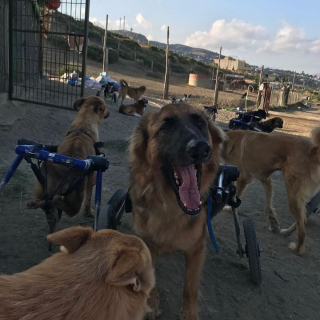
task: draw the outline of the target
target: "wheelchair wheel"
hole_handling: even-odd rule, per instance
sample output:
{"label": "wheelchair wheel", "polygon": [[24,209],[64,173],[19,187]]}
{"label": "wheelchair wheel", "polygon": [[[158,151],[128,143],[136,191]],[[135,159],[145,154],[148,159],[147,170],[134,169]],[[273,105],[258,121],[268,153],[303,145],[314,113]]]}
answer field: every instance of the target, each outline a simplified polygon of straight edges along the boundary
{"label": "wheelchair wheel", "polygon": [[243,221],[244,232],[246,241],[245,248],[245,250],[247,257],[249,261],[250,270],[252,282],[256,285],[260,285],[262,280],[261,268],[260,261],[260,248],[257,242],[255,229],[254,222],[249,218],[248,218]]}
{"label": "wheelchair wheel", "polygon": [[121,219],[123,214],[125,210],[125,202],[127,194],[127,190],[123,189],[118,189],[110,199],[106,205],[101,209],[99,217],[98,230],[105,229],[110,229],[117,230],[117,226],[121,224]]}

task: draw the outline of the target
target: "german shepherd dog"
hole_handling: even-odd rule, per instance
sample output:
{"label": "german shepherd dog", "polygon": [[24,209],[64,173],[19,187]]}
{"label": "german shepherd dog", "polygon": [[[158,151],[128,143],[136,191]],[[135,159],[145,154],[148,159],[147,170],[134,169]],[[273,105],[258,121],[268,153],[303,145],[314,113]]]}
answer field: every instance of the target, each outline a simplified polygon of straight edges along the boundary
{"label": "german shepherd dog", "polygon": [[[64,166],[58,165],[48,161],[41,166],[41,171],[43,175],[47,177],[47,190],[49,196],[55,193],[49,204],[51,214],[47,214],[47,221],[49,225],[49,233],[55,232],[56,223],[59,221],[62,210],[71,217],[77,215],[81,208],[84,214],[90,216],[95,216],[91,206],[91,200],[92,190],[94,183],[94,174],[90,174],[74,191],[67,195],[63,195],[68,188],[82,172],[76,169],[71,169],[67,178],[62,186],[60,184],[65,179],[68,169]],[[99,127],[105,118],[109,117],[109,113],[105,101],[99,97],[93,96],[86,98],[81,98],[74,103],[74,110],[78,112],[66,135],[62,140],[57,149],[57,153],[71,157],[81,159],[87,159],[87,156],[96,154],[95,143],[99,141]],[[30,209],[44,208],[46,204],[43,187],[38,180],[36,180],[34,190],[35,196],[35,200],[28,202],[27,206]]]}
{"label": "german shepherd dog", "polygon": [[139,102],[133,103],[135,104],[125,105],[121,105],[119,109],[119,113],[125,114],[125,115],[141,117],[144,113],[146,107],[148,103],[148,99],[147,101],[144,97],[143,99],[140,99]]}
{"label": "german shepherd dog", "polygon": [[275,117],[268,120],[259,122],[254,122],[250,123],[251,126],[259,129],[264,132],[270,133],[274,131],[277,128],[283,128],[283,119],[279,117]]}
{"label": "german shepherd dog", "polygon": [[126,81],[122,79],[119,81],[120,85],[120,86],[118,94],[117,104],[119,105],[119,102],[120,98],[122,99],[120,103],[120,105],[122,104],[126,96],[127,95],[135,101],[133,102],[139,102],[139,101],[141,97],[145,92],[146,90],[146,86],[141,86],[137,88],[130,87]]}
{"label": "german shepherd dog", "polygon": [[[197,303],[198,289],[200,276],[205,256],[206,234],[206,215],[202,204],[219,168],[220,152],[220,146],[225,134],[217,127],[205,111],[184,103],[166,105],[160,110],[145,114],[142,118],[131,139],[130,148],[130,163],[129,194],[132,201],[132,209],[135,233],[142,238],[148,246],[155,265],[156,255],[169,253],[178,250],[184,252],[186,263],[185,285],[183,296],[182,319],[189,320],[198,320]],[[159,313],[157,290],[155,288],[150,295],[149,306],[153,311],[148,315],[150,319],[155,319]]]}
{"label": "german shepherd dog", "polygon": [[113,230],[101,230],[95,233],[91,228],[73,227],[58,232],[48,236],[48,240],[62,246],[61,252],[54,255],[37,265],[23,272],[12,275],[0,275],[0,320],[16,320],[20,319],[39,320],[51,319],[60,320],[70,319],[77,320],[107,320],[141,320],[147,311],[147,301],[149,294],[155,283],[155,278],[151,255],[147,247],[139,237],[123,234]]}
{"label": "german shepherd dog", "polygon": [[[289,246],[296,254],[301,254],[305,246],[305,234],[306,204],[317,192],[320,188],[320,127],[313,130],[311,139],[307,138],[280,133],[274,133],[270,134],[261,132],[239,130],[227,132],[227,139],[223,144],[222,158],[228,164],[237,166],[240,171],[240,175],[237,181],[237,196],[241,198],[246,188],[247,184],[251,183],[254,178],[260,180],[263,186],[265,195],[265,211],[270,223],[270,229],[275,232],[279,231],[283,235],[290,235],[296,228],[298,235],[298,240],[297,244],[291,242]],[[271,174],[276,171],[281,171],[283,175],[286,187],[290,210],[296,222],[290,228],[280,230],[280,225],[274,211],[272,204],[272,187]]]}

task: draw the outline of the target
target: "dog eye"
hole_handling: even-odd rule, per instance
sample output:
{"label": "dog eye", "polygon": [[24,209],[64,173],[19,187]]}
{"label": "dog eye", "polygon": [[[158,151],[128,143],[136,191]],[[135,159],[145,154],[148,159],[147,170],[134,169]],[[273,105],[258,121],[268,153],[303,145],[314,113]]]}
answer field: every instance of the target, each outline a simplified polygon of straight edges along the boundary
{"label": "dog eye", "polygon": [[163,121],[163,123],[160,128],[160,131],[167,129],[170,127],[172,127],[174,124],[174,119],[172,118],[165,118]]}
{"label": "dog eye", "polygon": [[205,121],[200,115],[194,114],[193,113],[192,118],[194,122],[197,126],[201,127],[205,125]]}

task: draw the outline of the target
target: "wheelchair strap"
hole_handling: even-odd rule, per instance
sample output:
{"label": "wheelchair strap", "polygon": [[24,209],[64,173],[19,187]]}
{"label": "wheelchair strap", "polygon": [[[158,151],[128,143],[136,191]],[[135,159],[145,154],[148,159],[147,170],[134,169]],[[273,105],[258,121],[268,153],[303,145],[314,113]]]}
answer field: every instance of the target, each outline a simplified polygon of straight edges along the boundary
{"label": "wheelchair strap", "polygon": [[100,147],[101,149],[104,145],[104,143],[100,141],[101,142],[95,142],[91,135],[83,129],[76,129],[69,131],[67,134],[67,136],[72,133],[79,132],[86,134],[93,142],[96,154],[96,155],[100,155],[101,153],[99,149]]}

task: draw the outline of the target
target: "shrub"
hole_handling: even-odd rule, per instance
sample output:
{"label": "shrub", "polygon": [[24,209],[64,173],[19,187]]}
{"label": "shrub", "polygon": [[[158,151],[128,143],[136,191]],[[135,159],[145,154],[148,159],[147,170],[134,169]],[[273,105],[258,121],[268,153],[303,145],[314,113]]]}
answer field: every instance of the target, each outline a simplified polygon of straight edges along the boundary
{"label": "shrub", "polygon": [[111,64],[118,62],[119,58],[119,56],[118,52],[112,49],[109,49],[108,57],[108,61],[110,65]]}
{"label": "shrub", "polygon": [[319,91],[317,96],[317,100],[320,101],[320,91]]}
{"label": "shrub", "polygon": [[103,49],[100,47],[96,45],[89,45],[88,48],[87,53],[87,57],[92,60],[99,62],[102,62],[103,60]]}
{"label": "shrub", "polygon": [[141,59],[137,59],[136,62],[138,65],[143,67],[144,65],[144,61]]}

